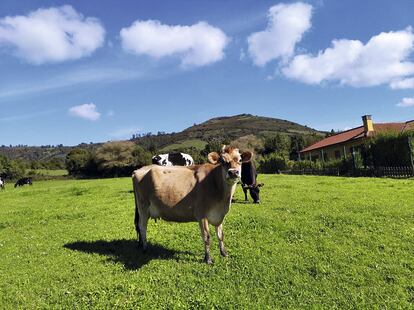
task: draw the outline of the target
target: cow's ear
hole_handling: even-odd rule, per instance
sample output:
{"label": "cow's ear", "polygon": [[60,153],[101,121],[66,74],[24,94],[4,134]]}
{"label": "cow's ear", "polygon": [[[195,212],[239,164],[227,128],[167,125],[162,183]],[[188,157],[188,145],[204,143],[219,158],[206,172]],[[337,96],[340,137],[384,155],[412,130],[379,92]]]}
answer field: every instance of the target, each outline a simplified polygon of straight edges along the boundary
{"label": "cow's ear", "polygon": [[253,153],[249,151],[246,151],[241,154],[242,160],[242,162],[246,163],[251,161],[252,157],[253,157]]}
{"label": "cow's ear", "polygon": [[220,158],[219,154],[216,152],[212,152],[208,154],[208,161],[212,164],[217,164]]}

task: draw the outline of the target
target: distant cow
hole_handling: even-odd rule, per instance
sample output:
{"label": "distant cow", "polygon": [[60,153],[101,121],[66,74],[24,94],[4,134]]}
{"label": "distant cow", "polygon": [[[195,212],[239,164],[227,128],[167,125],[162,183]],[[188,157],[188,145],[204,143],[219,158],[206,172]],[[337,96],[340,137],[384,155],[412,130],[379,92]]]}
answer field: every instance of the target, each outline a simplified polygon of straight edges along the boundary
{"label": "distant cow", "polygon": [[23,186],[27,184],[30,185],[32,185],[32,179],[30,178],[21,178],[15,183],[14,187],[16,188],[18,186]]}
{"label": "distant cow", "polygon": [[0,176],[0,189],[4,189],[5,187],[5,182]]}
{"label": "distant cow", "polygon": [[245,197],[245,201],[248,201],[247,193],[248,189],[249,191],[254,203],[260,203],[260,188],[264,185],[263,183],[259,184],[257,184],[257,173],[256,168],[253,161],[251,159],[250,161],[242,163],[242,167],[241,178],[242,186],[244,193]]}
{"label": "distant cow", "polygon": [[241,167],[242,161],[249,161],[252,155],[251,151],[240,154],[238,149],[231,147],[225,147],[220,154],[213,152],[208,155],[209,163],[185,167],[166,167],[154,165],[146,166],[134,171],[132,178],[135,198],[135,224],[139,245],[145,250],[147,246],[146,236],[147,232],[147,223],[149,218],[160,218],[168,221],[181,222],[191,222],[198,221],[205,249],[205,255],[204,259],[206,263],[211,263],[210,252],[210,237],[208,224],[211,223],[215,228],[219,243],[220,252],[222,256],[227,256],[223,241],[223,219],[228,212],[231,204],[231,200],[241,173]]}
{"label": "distant cow", "polygon": [[194,165],[194,161],[192,157],[188,154],[182,153],[169,153],[167,154],[163,154],[157,155],[152,157],[152,163],[156,165],[165,166],[190,166]]}

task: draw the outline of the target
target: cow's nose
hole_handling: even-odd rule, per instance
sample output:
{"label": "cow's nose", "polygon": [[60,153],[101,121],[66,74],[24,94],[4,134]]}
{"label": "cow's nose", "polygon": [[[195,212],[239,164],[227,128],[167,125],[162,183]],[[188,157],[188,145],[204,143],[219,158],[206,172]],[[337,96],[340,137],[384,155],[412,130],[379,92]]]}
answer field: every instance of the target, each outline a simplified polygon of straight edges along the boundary
{"label": "cow's nose", "polygon": [[240,172],[237,170],[230,169],[232,170],[228,170],[228,174],[230,178],[238,178],[240,176]]}

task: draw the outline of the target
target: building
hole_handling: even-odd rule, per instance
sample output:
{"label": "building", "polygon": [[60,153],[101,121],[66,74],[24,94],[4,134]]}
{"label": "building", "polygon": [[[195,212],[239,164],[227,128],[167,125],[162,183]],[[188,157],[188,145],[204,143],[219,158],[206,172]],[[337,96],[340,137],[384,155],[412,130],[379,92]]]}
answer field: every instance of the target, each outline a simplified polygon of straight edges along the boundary
{"label": "building", "polygon": [[414,130],[414,120],[400,123],[373,123],[371,115],[366,115],[362,117],[363,125],[328,137],[300,151],[301,159],[304,160],[321,160],[325,161],[330,160],[345,159],[352,155],[353,153],[358,151],[360,146],[368,139],[377,133],[392,131],[397,132],[403,132],[407,130]]}

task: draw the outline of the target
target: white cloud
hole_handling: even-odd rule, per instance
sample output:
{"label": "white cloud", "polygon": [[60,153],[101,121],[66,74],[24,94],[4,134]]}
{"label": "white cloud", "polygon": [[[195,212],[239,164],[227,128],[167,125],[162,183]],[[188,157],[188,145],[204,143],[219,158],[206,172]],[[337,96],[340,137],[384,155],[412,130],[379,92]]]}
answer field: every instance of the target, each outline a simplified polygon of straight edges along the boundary
{"label": "white cloud", "polygon": [[140,132],[141,128],[137,127],[128,127],[124,128],[120,128],[108,134],[112,137],[117,138],[129,138],[134,134],[138,134],[136,133]]}
{"label": "white cloud", "polygon": [[414,78],[407,78],[405,79],[401,79],[394,81],[390,83],[390,88],[393,89],[413,89],[414,87]]}
{"label": "white cloud", "polygon": [[229,41],[225,33],[218,28],[212,26],[205,22],[199,22],[196,24],[189,26],[176,25],[172,26],[163,24],[156,20],[143,21],[137,20],[130,27],[124,28],[120,31],[121,40],[123,49],[128,52],[139,55],[146,55],[158,59],[169,56],[177,56],[181,58],[181,65],[184,67],[194,67],[207,65],[219,61],[224,58],[224,49]]}
{"label": "white cloud", "polygon": [[69,5],[59,7],[55,7],[44,9],[42,8],[32,12],[25,16],[10,16],[0,19],[0,46],[5,52],[10,51],[16,56],[34,64],[38,64],[60,62],[67,60],[78,59],[91,54],[98,48],[103,45],[105,33],[104,29],[100,22],[96,18],[85,17]]}
{"label": "white cloud", "polygon": [[399,107],[410,107],[414,106],[414,97],[406,97],[402,99],[397,105]]}
{"label": "white cloud", "polygon": [[301,40],[303,35],[311,26],[312,6],[301,2],[290,4],[279,4],[270,8],[268,14],[268,24],[266,30],[254,33],[249,36],[247,40],[249,53],[252,58],[255,65],[262,66],[266,65],[269,61],[280,58],[285,59],[291,57],[294,53],[296,44]]}
{"label": "white cloud", "polygon": [[72,107],[68,110],[70,115],[94,121],[98,120],[100,118],[100,114],[97,110],[95,104],[91,103],[89,104],[84,104]]}
{"label": "white cloud", "polygon": [[345,39],[332,41],[332,46],[320,52],[315,56],[308,54],[296,55],[291,62],[282,69],[285,76],[310,84],[319,84],[323,82],[338,82],[343,85],[347,85],[357,87],[374,86],[384,84],[394,85],[395,89],[398,84],[396,81],[414,74],[414,63],[409,61],[409,55],[413,51],[414,35],[410,26],[404,30],[393,32],[384,32],[372,37],[365,45],[360,40],[351,40]]}

